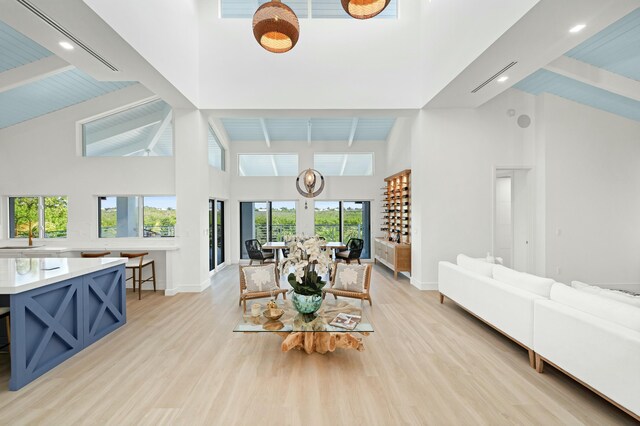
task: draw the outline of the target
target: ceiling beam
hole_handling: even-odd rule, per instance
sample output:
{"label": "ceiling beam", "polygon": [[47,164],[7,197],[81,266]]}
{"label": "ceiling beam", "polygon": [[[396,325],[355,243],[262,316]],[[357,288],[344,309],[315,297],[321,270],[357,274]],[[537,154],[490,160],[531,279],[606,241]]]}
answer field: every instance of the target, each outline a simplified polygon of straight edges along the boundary
{"label": "ceiling beam", "polygon": [[307,138],[308,146],[311,146],[312,142],[312,123],[310,119],[307,123]]}
{"label": "ceiling beam", "polygon": [[352,119],[352,123],[348,144],[349,149],[352,145],[354,141],[359,121],[359,118],[355,117]]}
{"label": "ceiling beam", "polygon": [[271,139],[267,128],[266,121],[263,117],[259,119],[261,125],[265,140],[266,144],[268,148],[271,148]]}
{"label": "ceiling beam", "polygon": [[167,105],[164,112],[165,116],[158,126],[156,130],[152,134],[148,141],[146,149],[148,152],[153,151],[163,133],[167,127],[171,123],[172,117],[172,113],[171,109]]}
{"label": "ceiling beam", "polygon": [[343,176],[346,169],[347,162],[348,156],[348,154],[344,154],[344,158],[341,167],[341,171],[339,176]]}
{"label": "ceiling beam", "polygon": [[74,69],[74,67],[59,57],[53,55],[46,58],[0,73],[0,93],[52,76],[59,73]]}
{"label": "ceiling beam", "polygon": [[598,88],[629,98],[640,101],[640,82],[571,58],[563,56],[547,65],[544,69]]}

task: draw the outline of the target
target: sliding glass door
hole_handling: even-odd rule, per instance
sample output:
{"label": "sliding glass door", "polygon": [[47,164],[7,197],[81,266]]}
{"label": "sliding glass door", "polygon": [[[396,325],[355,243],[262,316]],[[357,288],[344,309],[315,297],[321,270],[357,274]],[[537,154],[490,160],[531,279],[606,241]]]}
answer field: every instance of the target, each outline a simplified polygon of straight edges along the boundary
{"label": "sliding glass door", "polygon": [[346,242],[352,238],[364,239],[364,247],[361,257],[367,259],[371,257],[370,249],[371,245],[370,236],[370,216],[370,202],[366,201],[342,201],[343,235],[342,241]]}
{"label": "sliding glass door", "polygon": [[370,222],[371,218],[370,205],[370,201],[315,201],[315,233],[320,236],[331,242],[342,242],[347,243],[350,238],[358,238],[364,240],[364,247],[361,258],[371,258],[371,227]]}
{"label": "sliding glass door", "polygon": [[225,241],[224,230],[224,202],[217,200],[209,200],[209,268],[211,272],[218,266],[225,262],[225,254],[224,245]]}
{"label": "sliding glass door", "polygon": [[215,216],[216,214],[216,230],[217,256],[216,265],[220,265],[225,262],[225,252],[224,217],[225,219],[224,210],[224,201],[219,201],[219,199],[216,203]]}
{"label": "sliding glass door", "polygon": [[341,237],[342,233],[341,226],[342,219],[341,214],[341,206],[339,201],[315,201],[315,234],[322,237],[327,241],[341,241]]}
{"label": "sliding glass door", "polygon": [[209,200],[209,262],[209,270],[212,271],[215,269],[215,223],[215,200]]}
{"label": "sliding glass door", "polygon": [[246,240],[256,239],[262,244],[271,241],[283,241],[286,236],[296,234],[296,201],[269,201],[261,202],[255,201],[253,202],[240,202],[240,228],[241,250],[241,259],[248,259],[245,244]]}

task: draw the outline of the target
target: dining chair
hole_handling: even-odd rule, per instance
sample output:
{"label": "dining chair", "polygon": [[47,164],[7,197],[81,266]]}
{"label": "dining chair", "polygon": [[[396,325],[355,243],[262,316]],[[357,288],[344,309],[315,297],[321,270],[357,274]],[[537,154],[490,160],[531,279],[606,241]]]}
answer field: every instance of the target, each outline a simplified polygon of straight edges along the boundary
{"label": "dining chair", "polygon": [[274,259],[274,254],[269,252],[264,251],[260,242],[256,239],[245,240],[245,246],[250,259],[249,265],[252,265],[254,261],[258,261],[261,265]]}
{"label": "dining chair", "polygon": [[[136,283],[138,288],[139,301],[141,298],[141,287],[144,282],[152,282],[154,292],[156,292],[156,281],[155,264],[154,260],[144,259],[150,254],[147,252],[135,253],[121,252],[120,257],[128,258],[128,262],[125,266],[126,270],[132,270],[132,277],[126,279],[126,281],[131,280],[133,281],[133,291],[136,292]],[[144,268],[149,266],[151,267],[151,275],[145,279],[142,278]]]}
{"label": "dining chair", "polygon": [[364,244],[364,240],[356,238],[350,238],[345,246],[347,246],[346,250],[336,252],[336,262],[343,261],[349,264],[353,261],[357,261],[358,264],[361,264],[360,258],[363,250]]}

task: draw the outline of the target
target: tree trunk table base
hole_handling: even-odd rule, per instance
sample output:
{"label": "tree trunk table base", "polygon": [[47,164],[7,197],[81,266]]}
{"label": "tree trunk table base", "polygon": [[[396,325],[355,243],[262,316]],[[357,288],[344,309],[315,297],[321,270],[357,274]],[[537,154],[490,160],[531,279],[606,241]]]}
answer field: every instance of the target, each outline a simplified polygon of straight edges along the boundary
{"label": "tree trunk table base", "polygon": [[[316,332],[278,332],[277,334],[284,339],[281,345],[282,352],[287,352],[295,349],[299,350],[303,350],[308,354],[316,353],[323,354],[334,351],[339,348],[348,349],[354,349],[360,352],[365,350],[361,338],[355,338],[352,334],[346,333]],[[368,333],[363,333],[363,335],[368,335]]]}

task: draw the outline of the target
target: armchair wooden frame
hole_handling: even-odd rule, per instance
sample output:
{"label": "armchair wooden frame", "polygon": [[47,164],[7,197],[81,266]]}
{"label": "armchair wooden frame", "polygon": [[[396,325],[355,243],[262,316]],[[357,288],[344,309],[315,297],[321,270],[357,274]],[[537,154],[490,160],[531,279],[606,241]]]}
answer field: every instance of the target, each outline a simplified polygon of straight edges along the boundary
{"label": "armchair wooden frame", "polygon": [[[132,277],[126,279],[126,281],[133,280],[133,292],[136,292],[136,282],[138,285],[138,290],[139,300],[141,300],[141,287],[144,282],[153,282],[153,291],[156,292],[156,277],[155,264],[154,260],[149,260],[145,261],[144,256],[150,255],[148,252],[138,253],[131,253],[121,252],[119,256],[131,259],[139,259],[139,265],[127,265],[126,269],[132,271]],[[151,265],[152,272],[151,276],[142,280],[143,268]]]}
{"label": "armchair wooden frame", "polygon": [[370,306],[372,306],[372,299],[370,293],[371,275],[372,267],[371,263],[366,265],[364,281],[364,292],[357,292],[342,290],[335,288],[335,284],[337,277],[337,270],[338,264],[334,262],[332,277],[330,285],[330,288],[323,289],[322,299],[324,299],[327,293],[332,294],[336,300],[338,296],[359,299],[363,305],[365,300],[369,301]]}
{"label": "armchair wooden frame", "polygon": [[243,304],[243,312],[246,312],[246,305],[248,300],[263,298],[268,298],[272,296],[277,299],[278,295],[282,293],[284,301],[286,298],[286,294],[288,290],[280,288],[280,281],[278,271],[274,263],[274,272],[277,289],[272,291],[254,292],[247,292],[246,280],[244,274],[244,268],[255,268],[261,266],[255,265],[256,266],[249,265],[247,266],[239,265],[240,287],[240,292],[239,305]]}

